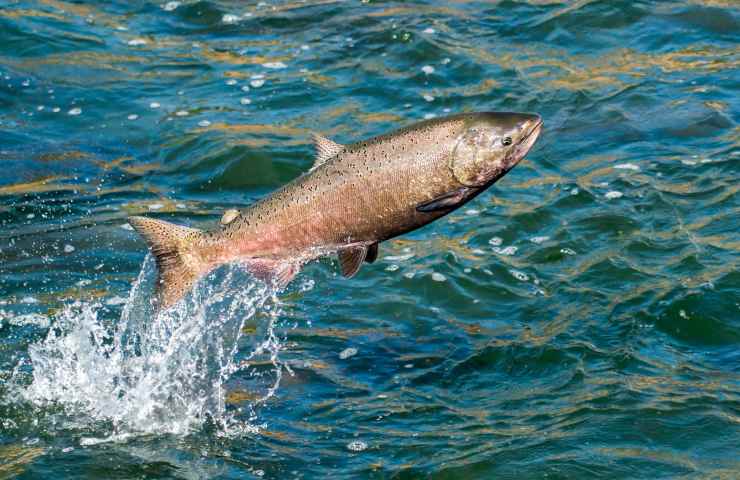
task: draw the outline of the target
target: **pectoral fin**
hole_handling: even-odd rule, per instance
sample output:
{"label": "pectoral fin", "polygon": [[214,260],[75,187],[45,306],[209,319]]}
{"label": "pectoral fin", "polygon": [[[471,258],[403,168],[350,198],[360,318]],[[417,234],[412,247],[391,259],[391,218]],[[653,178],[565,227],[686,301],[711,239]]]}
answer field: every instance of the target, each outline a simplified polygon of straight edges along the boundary
{"label": "pectoral fin", "polygon": [[343,277],[349,278],[353,277],[359,270],[363,262],[367,258],[368,248],[365,246],[352,246],[341,250],[338,252],[338,256]]}
{"label": "pectoral fin", "polygon": [[417,205],[416,209],[417,211],[426,213],[441,210],[451,210],[461,205],[466,199],[473,189],[466,187],[461,187],[459,189],[449,192],[429,201]]}

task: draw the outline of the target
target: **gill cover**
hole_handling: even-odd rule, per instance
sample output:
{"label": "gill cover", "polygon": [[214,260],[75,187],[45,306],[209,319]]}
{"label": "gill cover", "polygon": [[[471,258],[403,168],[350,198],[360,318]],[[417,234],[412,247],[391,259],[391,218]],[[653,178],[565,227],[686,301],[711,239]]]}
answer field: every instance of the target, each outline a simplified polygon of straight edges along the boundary
{"label": "gill cover", "polygon": [[506,153],[505,149],[501,148],[496,135],[491,129],[485,129],[478,127],[471,127],[464,131],[457,143],[450,158],[450,168],[456,180],[464,186],[481,186],[487,182],[490,172],[503,163]]}

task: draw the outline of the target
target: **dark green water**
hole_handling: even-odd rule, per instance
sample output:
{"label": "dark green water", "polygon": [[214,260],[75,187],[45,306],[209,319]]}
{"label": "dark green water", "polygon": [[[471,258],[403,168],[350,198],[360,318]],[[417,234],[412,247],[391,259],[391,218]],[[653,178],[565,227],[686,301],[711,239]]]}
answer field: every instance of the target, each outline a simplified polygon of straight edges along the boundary
{"label": "dark green water", "polygon": [[[740,404],[740,9],[734,0],[633,1],[367,2],[86,2],[0,2],[0,478],[585,478],[740,478]],[[381,257],[352,280],[341,279],[331,259],[309,265],[287,291],[276,295],[233,268],[224,268],[200,284],[188,310],[156,322],[140,310],[153,271],[143,243],[125,224],[128,214],[145,214],[205,228],[213,226],[225,208],[245,206],[311,168],[310,131],[349,143],[429,116],[471,110],[529,110],[543,115],[546,129],[528,159],[467,207],[419,231],[381,246]]]}

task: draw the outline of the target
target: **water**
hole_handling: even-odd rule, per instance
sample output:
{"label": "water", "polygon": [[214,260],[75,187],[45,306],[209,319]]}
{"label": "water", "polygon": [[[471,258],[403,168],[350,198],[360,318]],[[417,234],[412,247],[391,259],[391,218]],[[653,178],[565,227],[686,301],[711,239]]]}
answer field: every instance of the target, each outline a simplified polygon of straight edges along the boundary
{"label": "water", "polygon": [[[509,1],[476,3],[310,2],[9,2],[0,0],[0,354],[0,477],[34,478],[735,478],[740,430],[739,118],[740,10],[734,1]],[[145,302],[154,274],[143,243],[126,224],[128,214],[146,214],[204,228],[217,224],[224,210],[247,205],[311,167],[311,130],[343,143],[385,132],[412,121],[459,111],[487,109],[535,111],[545,118],[545,130],[529,158],[471,205],[415,233],[381,245],[379,260],[348,281],[337,275],[337,263],[328,259],[310,264],[284,292],[272,291],[233,265],[213,272],[180,309],[155,318]]]}

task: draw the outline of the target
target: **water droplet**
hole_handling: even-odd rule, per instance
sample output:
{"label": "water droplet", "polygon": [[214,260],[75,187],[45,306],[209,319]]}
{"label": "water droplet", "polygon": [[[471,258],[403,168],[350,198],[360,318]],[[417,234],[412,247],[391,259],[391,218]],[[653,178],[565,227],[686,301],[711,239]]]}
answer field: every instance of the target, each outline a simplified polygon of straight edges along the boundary
{"label": "water droplet", "polygon": [[250,85],[254,88],[259,88],[263,86],[265,82],[265,80],[261,79],[254,79],[250,81]]}
{"label": "water droplet", "polygon": [[207,120],[202,120],[198,122],[198,125],[201,127],[207,127],[211,125],[211,122]]}
{"label": "water droplet", "polygon": [[83,109],[76,107],[74,108],[73,108],[68,111],[68,115],[76,116],[81,114]]}
{"label": "water droplet", "polygon": [[226,85],[232,86],[237,84],[237,80],[233,79],[229,79],[225,81]]}
{"label": "water droplet", "polygon": [[391,272],[399,270],[400,267],[398,265],[394,264],[390,264],[384,269],[387,271]]}
{"label": "water droplet", "polygon": [[435,70],[433,66],[429,65],[424,65],[421,69],[425,74],[429,75],[433,73],[434,73]]}
{"label": "water droplet", "polygon": [[446,281],[446,277],[442,274],[437,272],[433,272],[431,276],[432,280],[436,281],[437,282],[442,282]]}
{"label": "water droplet", "polygon": [[156,102],[151,102],[149,105],[150,108],[155,109],[160,108],[160,103]]}
{"label": "water droplet", "polygon": [[148,44],[148,40],[141,38],[138,38],[130,40],[126,43],[130,46],[140,46]]}
{"label": "water droplet", "polygon": [[617,199],[622,197],[623,195],[623,193],[618,191],[609,191],[603,196],[607,199]]}
{"label": "water droplet", "polygon": [[525,273],[517,270],[511,269],[510,272],[515,278],[521,281],[525,282],[529,280],[529,276]]}
{"label": "water droplet", "polygon": [[60,108],[59,107],[55,107],[51,110],[55,113],[56,113],[60,112]]}
{"label": "water droplet", "polygon": [[366,443],[362,441],[356,440],[347,444],[347,449],[354,452],[360,452],[366,450],[368,447]]}
{"label": "water droplet", "polygon": [[537,237],[532,237],[530,240],[531,242],[536,244],[540,244],[550,239],[550,237],[548,236],[535,236]]}
{"label": "water droplet", "polygon": [[430,102],[434,101],[435,97],[429,94],[424,94],[423,97],[425,101]]}
{"label": "water droplet", "polygon": [[490,239],[489,239],[488,243],[493,246],[498,246],[502,245],[503,241],[503,239],[499,237],[495,237],[495,236]]}
{"label": "water droplet", "polygon": [[560,249],[560,252],[566,255],[576,255],[576,253],[575,251],[567,247],[565,248]]}
{"label": "water droplet", "polygon": [[139,118],[137,114],[129,114],[127,118],[132,121],[135,120],[137,120]]}
{"label": "water droplet", "polygon": [[248,98],[245,97],[240,99],[240,104],[245,105],[251,104],[251,100]]}
{"label": "water droplet", "polygon": [[70,244],[66,244],[63,249],[65,253],[71,253],[75,251],[75,247],[74,246]]}

